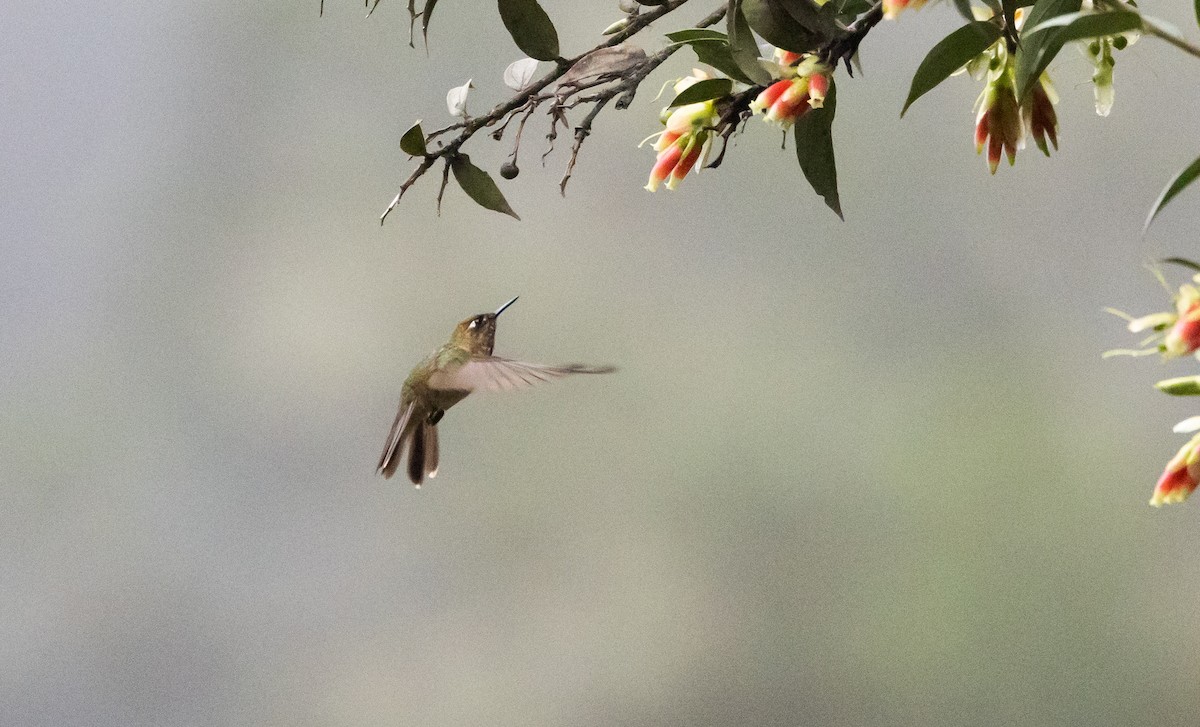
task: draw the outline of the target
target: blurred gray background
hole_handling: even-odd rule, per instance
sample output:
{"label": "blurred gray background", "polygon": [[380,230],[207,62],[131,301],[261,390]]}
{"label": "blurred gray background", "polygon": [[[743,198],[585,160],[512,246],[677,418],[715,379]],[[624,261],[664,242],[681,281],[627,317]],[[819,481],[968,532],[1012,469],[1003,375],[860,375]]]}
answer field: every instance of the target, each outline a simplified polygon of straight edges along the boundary
{"label": "blurred gray background", "polygon": [[[717,172],[688,178],[676,193],[642,191],[654,154],[636,142],[659,128],[655,88],[694,65],[686,50],[651,78],[630,111],[602,115],[564,200],[556,193],[565,150],[537,167],[544,127],[530,123],[521,178],[502,187],[524,222],[481,210],[453,187],[434,216],[435,176],[416,186],[383,228],[376,219],[411,168],[397,142],[414,118],[441,126],[446,88],[474,78],[473,109],[487,109],[504,95],[499,73],[519,55],[488,3],[442,2],[431,26],[429,51],[408,49],[405,4],[389,0],[367,21],[360,3],[295,3],[14,3],[0,56],[3,122],[0,427],[0,725],[1194,725],[1200,664],[1200,502],[1156,511],[1146,505],[1158,473],[1183,440],[1169,428],[1196,408],[1153,391],[1156,378],[1195,372],[1195,362],[1100,361],[1100,351],[1134,342],[1104,305],[1142,313],[1166,308],[1167,298],[1141,264],[1158,256],[1195,255],[1196,193],[1182,196],[1143,238],[1140,224],[1166,179],[1196,156],[1197,64],[1151,38],[1118,55],[1116,107],[1108,120],[1094,115],[1086,60],[1070,48],[1052,68],[1059,89],[1062,151],[1047,161],[1032,146],[992,178],[971,144],[976,82],[955,77],[897,118],[912,73],[929,46],[961,22],[948,7],[931,7],[877,28],[863,48],[864,78],[841,79],[836,134],[845,224],[812,195],[777,133],[755,120]],[[617,363],[616,376],[573,379],[518,396],[474,396],[444,420],[442,474],[422,491],[373,474],[405,373],[464,318],[522,296],[500,322],[497,353],[546,362]],[[585,49],[617,14],[614,3],[545,2],[569,54]],[[476,162],[495,171],[508,148],[481,137],[470,149]],[[659,23],[647,44],[708,12],[700,2]],[[1194,29],[1184,4],[1150,11]]]}

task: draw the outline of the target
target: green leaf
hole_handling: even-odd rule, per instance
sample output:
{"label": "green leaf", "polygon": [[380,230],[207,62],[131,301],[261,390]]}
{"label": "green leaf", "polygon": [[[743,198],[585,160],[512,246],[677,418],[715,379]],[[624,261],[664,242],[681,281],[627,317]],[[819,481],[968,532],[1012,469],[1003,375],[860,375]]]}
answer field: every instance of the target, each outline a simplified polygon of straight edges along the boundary
{"label": "green leaf", "polygon": [[1200,0],[1194,0],[1194,12],[1198,25],[1200,25]]}
{"label": "green leaf", "polygon": [[1155,384],[1156,388],[1168,394],[1178,396],[1189,396],[1200,395],[1200,376],[1187,376],[1162,380]]}
{"label": "green leaf", "polygon": [[826,205],[844,221],[837,184],[837,177],[831,129],[836,109],[836,86],[832,78],[822,108],[812,109],[797,120],[794,126],[794,137],[797,157],[802,171],[815,192],[825,200]]}
{"label": "green leaf", "polygon": [[902,117],[913,102],[935,87],[968,62],[994,44],[1001,37],[1001,29],[989,21],[973,21],[951,33],[933,47],[922,62],[913,77],[908,97],[901,112]]}
{"label": "green leaf", "polygon": [[966,21],[971,22],[975,20],[973,13],[971,9],[970,0],[953,0],[956,9],[959,13]]}
{"label": "green leaf", "polygon": [[1114,35],[1143,29],[1141,15],[1133,11],[1117,11],[1101,12],[1081,11],[1058,16],[1045,21],[1030,29],[1027,34],[1032,35],[1057,28],[1058,37],[1062,43],[1110,35]]}
{"label": "green leaf", "polygon": [[697,42],[689,45],[696,54],[700,62],[707,64],[724,73],[731,78],[747,85],[756,85],[755,81],[744,73],[732,58],[729,45],[725,43],[705,42]]}
{"label": "green leaf", "polygon": [[667,108],[672,108],[710,100],[727,96],[732,90],[732,80],[717,78],[698,81],[685,89],[675,97]]}
{"label": "green leaf", "polygon": [[756,84],[765,85],[772,80],[771,74],[759,63],[759,48],[745,16],[741,9],[741,0],[730,0],[730,7],[727,13],[727,23],[730,52],[734,62],[744,75]]}
{"label": "green leaf", "polygon": [[1158,260],[1157,262],[1161,264],[1173,264],[1188,268],[1195,272],[1200,272],[1200,264],[1189,259],[1180,257],[1171,257]]}
{"label": "green leaf", "polygon": [[1025,21],[1025,30],[1021,35],[1021,47],[1016,57],[1016,83],[1019,99],[1024,100],[1031,89],[1034,80],[1039,79],[1049,64],[1060,51],[1062,44],[1053,33],[1044,33],[1032,34],[1030,31],[1042,23],[1054,18],[1078,12],[1081,6],[1081,0],[1037,0]]}
{"label": "green leaf", "polygon": [[426,0],[421,13],[423,38],[426,46],[428,49],[428,29],[431,16],[438,0]]}
{"label": "green leaf", "polygon": [[1030,34],[1029,30],[1052,18],[1079,11],[1081,4],[1081,0],[1037,0],[1028,14],[1025,18],[1024,26],[1027,30],[1022,33],[1022,43],[1024,44]]}
{"label": "green leaf", "polygon": [[823,43],[831,40],[838,31],[830,12],[819,6],[811,0],[766,0],[780,7],[802,27],[818,35]]}
{"label": "green leaf", "polygon": [[427,150],[425,136],[420,125],[420,121],[416,121],[402,136],[400,142],[400,149],[411,156],[423,156],[427,154]]}
{"label": "green leaf", "polygon": [[706,29],[689,29],[667,34],[668,38],[676,43],[689,45],[696,54],[700,62],[711,66],[737,81],[753,86],[755,82],[744,73],[733,59],[727,36],[723,33]]}
{"label": "green leaf", "polygon": [[510,206],[491,177],[483,170],[471,163],[468,154],[458,154],[451,159],[451,167],[456,181],[471,199],[484,208],[509,215],[518,220],[521,219]]}
{"label": "green leaf", "polygon": [[556,29],[548,16],[536,0],[498,0],[499,11],[505,26],[516,44],[526,55],[537,60],[554,61],[559,57],[560,51]]}
{"label": "green leaf", "polygon": [[691,28],[672,32],[666,34],[666,37],[674,42],[679,43],[689,44],[697,42],[714,41],[728,43],[728,38],[727,34],[714,30],[706,28]]}
{"label": "green leaf", "polygon": [[784,50],[799,53],[812,51],[822,44],[822,38],[797,22],[784,8],[769,0],[741,0],[741,9],[749,26],[768,42],[775,46]]}
{"label": "green leaf", "polygon": [[1198,158],[1182,170],[1169,182],[1153,205],[1142,230],[1147,229],[1164,207],[1177,195],[1200,175],[1200,158]]}

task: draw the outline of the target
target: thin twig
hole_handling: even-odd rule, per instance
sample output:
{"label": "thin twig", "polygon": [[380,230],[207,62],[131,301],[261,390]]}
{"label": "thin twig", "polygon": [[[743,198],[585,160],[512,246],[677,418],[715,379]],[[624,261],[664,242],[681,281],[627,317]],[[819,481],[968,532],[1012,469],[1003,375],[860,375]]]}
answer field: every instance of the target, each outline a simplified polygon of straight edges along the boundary
{"label": "thin twig", "polygon": [[846,28],[846,33],[830,42],[819,52],[821,59],[836,67],[839,61],[843,62],[849,75],[853,77],[851,60],[857,52],[861,43],[866,36],[883,18],[883,1],[879,0],[867,12],[860,16]]}
{"label": "thin twig", "polygon": [[591,132],[591,128],[594,120],[600,112],[612,98],[612,96],[601,96],[589,112],[575,129],[574,140],[569,160],[563,177],[560,182],[560,195],[565,196],[566,187],[572,175],[580,149],[584,141]]}
{"label": "thin twig", "polygon": [[[560,181],[560,193],[565,196],[565,189],[571,177],[578,155],[583,143],[590,134],[593,123],[600,111],[610,102],[618,96],[615,106],[618,110],[627,109],[632,102],[637,89],[646,77],[678,50],[684,44],[673,44],[652,55],[629,71],[620,82],[599,92],[588,99],[596,101],[594,106],[575,129],[573,145],[564,176]],[[725,17],[727,6],[722,6],[699,21],[695,27],[708,27],[717,23]]]}
{"label": "thin twig", "polygon": [[623,30],[610,36],[593,48],[573,58],[558,60],[554,69],[506,101],[499,104],[485,115],[469,119],[436,132],[443,133],[455,128],[460,132],[444,145],[430,152],[404,183],[392,202],[380,217],[381,225],[408,188],[430,169],[436,160],[453,158],[464,144],[481,129],[492,125],[512,112],[522,108],[546,88],[567,73],[573,65],[586,56],[601,49],[617,46],[643,30],[656,20],[686,4],[690,0],[666,0],[663,4],[629,17],[629,23]]}

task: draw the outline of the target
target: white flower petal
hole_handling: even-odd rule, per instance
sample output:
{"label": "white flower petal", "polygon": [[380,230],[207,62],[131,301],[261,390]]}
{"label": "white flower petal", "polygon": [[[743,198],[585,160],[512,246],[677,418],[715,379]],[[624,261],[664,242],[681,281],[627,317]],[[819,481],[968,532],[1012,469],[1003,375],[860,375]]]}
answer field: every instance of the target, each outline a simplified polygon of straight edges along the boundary
{"label": "white flower petal", "polygon": [[508,65],[503,74],[503,83],[512,90],[519,91],[525,87],[531,80],[537,69],[538,61],[531,58],[522,58]]}
{"label": "white flower petal", "polygon": [[1176,424],[1173,428],[1173,432],[1178,433],[1190,433],[1200,430],[1200,416],[1192,416]]}
{"label": "white flower petal", "polygon": [[1134,319],[1129,319],[1128,330],[1135,333],[1156,328],[1169,326],[1175,322],[1176,315],[1168,312],[1162,312],[1144,316]]}
{"label": "white flower petal", "polygon": [[472,80],[470,78],[466,83],[461,86],[450,89],[446,96],[447,107],[450,115],[462,118],[467,118],[466,103],[469,90],[473,88]]}

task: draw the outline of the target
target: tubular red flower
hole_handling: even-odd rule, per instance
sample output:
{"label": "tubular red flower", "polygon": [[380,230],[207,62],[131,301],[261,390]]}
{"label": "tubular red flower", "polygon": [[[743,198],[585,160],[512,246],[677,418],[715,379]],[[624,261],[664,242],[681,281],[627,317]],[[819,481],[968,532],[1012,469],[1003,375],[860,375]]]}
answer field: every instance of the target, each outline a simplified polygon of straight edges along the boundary
{"label": "tubular red flower", "polygon": [[1167,465],[1157,483],[1150,502],[1154,507],[1183,502],[1195,490],[1200,482],[1200,434],[1182,447]]}
{"label": "tubular red flower", "polygon": [[815,73],[809,77],[809,103],[812,108],[822,108],[824,100],[829,88],[829,76],[821,73]]}
{"label": "tubular red flower", "polygon": [[670,178],[667,182],[667,188],[673,190],[677,185],[687,174],[693,167],[700,157],[702,152],[703,141],[698,138],[691,143],[688,149],[684,150],[681,157],[671,172]]}
{"label": "tubular red flower", "polygon": [[772,108],[782,95],[791,87],[792,81],[789,79],[774,82],[761,92],[755,100],[750,106],[751,110],[756,113]]}
{"label": "tubular red flower", "polygon": [[1025,105],[1022,110],[1029,132],[1033,137],[1037,146],[1045,155],[1049,157],[1049,148],[1046,142],[1047,137],[1056,151],[1058,149],[1057,136],[1058,120],[1053,106],[1054,102],[1054,97],[1048,85],[1048,80],[1044,77],[1035,84]]}
{"label": "tubular red flower", "polygon": [[668,177],[679,162],[683,152],[682,147],[676,142],[660,152],[652,169],[649,180],[645,188],[653,193],[661,183]]}
{"label": "tubular red flower", "polygon": [[802,54],[790,51],[778,50],[776,54],[776,59],[780,65],[788,66],[796,64],[801,58]]}
{"label": "tubular red flower", "polygon": [[975,137],[977,152],[982,151],[983,143],[987,140],[989,169],[994,175],[1003,152],[1007,154],[1010,165],[1014,163],[1017,150],[1023,145],[1023,127],[1020,109],[1012,86],[1002,78],[985,91],[976,125]]}
{"label": "tubular red flower", "polygon": [[1181,297],[1178,309],[1178,318],[1167,333],[1164,339],[1165,352],[1171,356],[1180,356],[1195,352],[1200,348],[1200,300]]}

